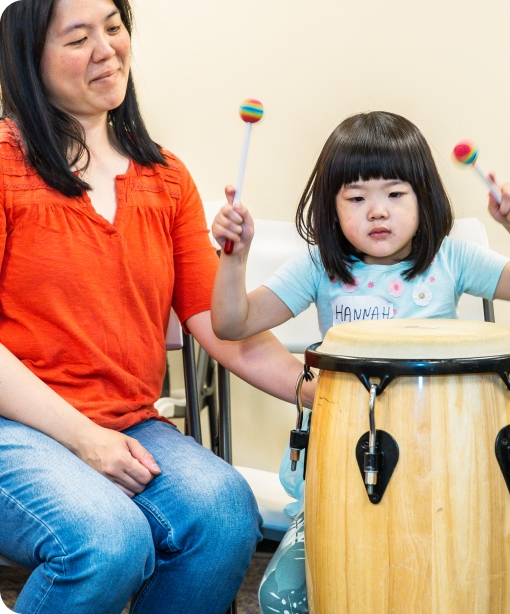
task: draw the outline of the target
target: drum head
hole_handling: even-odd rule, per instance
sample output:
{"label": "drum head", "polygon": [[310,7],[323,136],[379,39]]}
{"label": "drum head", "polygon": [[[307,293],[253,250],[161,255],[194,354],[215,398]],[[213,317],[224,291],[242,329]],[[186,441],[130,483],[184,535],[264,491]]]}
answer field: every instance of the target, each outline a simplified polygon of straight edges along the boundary
{"label": "drum head", "polygon": [[501,356],[510,354],[510,329],[504,326],[488,322],[435,319],[393,319],[339,324],[329,330],[322,344],[317,348],[317,352],[330,355],[369,359],[440,360]]}

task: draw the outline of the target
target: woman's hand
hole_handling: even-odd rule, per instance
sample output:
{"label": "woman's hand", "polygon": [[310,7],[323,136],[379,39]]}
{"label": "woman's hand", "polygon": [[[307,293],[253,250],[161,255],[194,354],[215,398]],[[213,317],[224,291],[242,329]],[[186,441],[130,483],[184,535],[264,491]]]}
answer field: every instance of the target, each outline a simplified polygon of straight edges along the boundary
{"label": "woman's hand", "polygon": [[[490,193],[488,207],[489,212],[496,221],[503,225],[508,232],[510,232],[510,183],[507,183],[500,186],[502,197],[501,203],[498,203]],[[494,182],[494,177],[492,174],[491,178]]]}
{"label": "woman's hand", "polygon": [[215,239],[220,245],[223,248],[227,239],[231,240],[234,244],[233,254],[238,254],[244,251],[251,243],[254,233],[254,227],[253,220],[247,209],[241,204],[233,204],[236,189],[232,186],[226,186],[225,191],[227,202],[221,209],[216,216],[212,225],[212,233]]}
{"label": "woman's hand", "polygon": [[74,451],[78,457],[117,486],[121,490],[131,498],[141,493],[152,480],[162,472],[151,454],[136,440],[121,433],[91,423],[91,428],[77,445]]}
{"label": "woman's hand", "polygon": [[[9,377],[0,378],[0,415],[40,431],[63,445],[87,464],[111,481],[131,498],[142,492],[152,479],[161,473],[152,455],[136,440],[118,432],[99,426],[77,410],[44,383],[4,346],[0,344],[0,373],[8,373]],[[34,406],[39,409],[34,413]]]}

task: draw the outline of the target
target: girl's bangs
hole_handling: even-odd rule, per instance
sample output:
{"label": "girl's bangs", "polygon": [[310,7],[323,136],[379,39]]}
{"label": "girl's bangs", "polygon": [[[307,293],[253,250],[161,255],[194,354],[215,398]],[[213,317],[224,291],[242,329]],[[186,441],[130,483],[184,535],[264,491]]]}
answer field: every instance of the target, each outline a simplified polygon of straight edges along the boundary
{"label": "girl's bangs", "polygon": [[361,180],[366,181],[374,179],[383,179],[387,180],[396,179],[412,184],[415,177],[411,154],[405,144],[396,143],[388,138],[384,143],[350,147],[343,148],[340,163],[337,168],[338,182],[339,187]]}

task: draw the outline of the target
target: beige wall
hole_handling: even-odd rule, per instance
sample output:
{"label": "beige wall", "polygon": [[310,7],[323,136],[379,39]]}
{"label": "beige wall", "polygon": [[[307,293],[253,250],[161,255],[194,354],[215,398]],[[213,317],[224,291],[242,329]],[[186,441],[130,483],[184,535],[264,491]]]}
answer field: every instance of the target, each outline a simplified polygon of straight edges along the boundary
{"label": "beige wall", "polygon": [[[417,124],[429,140],[458,217],[477,216],[485,223],[492,248],[510,256],[510,237],[489,218],[485,211],[485,188],[471,171],[455,168],[450,161],[450,152],[458,140],[471,137],[479,144],[481,164],[504,180],[510,180],[510,49],[507,43],[510,26],[510,3],[506,0],[417,0],[260,0],[256,3],[245,0],[133,0],[137,27],[134,39],[134,68],[144,112],[154,138],[181,157],[192,172],[204,200],[220,198],[225,182],[235,182],[244,128],[237,114],[239,102],[248,97],[258,97],[265,105],[266,115],[253,131],[243,198],[255,217],[291,221],[298,198],[322,145],[331,131],[346,115],[365,110],[387,110],[402,114]],[[235,449],[237,463],[274,469],[293,417],[292,408],[276,402],[236,381],[234,387],[236,443],[241,435],[257,428],[254,447],[238,442]],[[510,326],[510,310],[497,305],[497,320]]]}

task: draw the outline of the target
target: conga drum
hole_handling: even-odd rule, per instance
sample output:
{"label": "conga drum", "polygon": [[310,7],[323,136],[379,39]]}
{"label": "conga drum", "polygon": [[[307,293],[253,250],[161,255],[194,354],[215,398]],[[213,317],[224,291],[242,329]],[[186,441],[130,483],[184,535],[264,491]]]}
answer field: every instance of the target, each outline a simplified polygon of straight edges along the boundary
{"label": "conga drum", "polygon": [[399,319],[342,324],[331,328],[322,344],[310,347],[306,354],[306,365],[321,369],[312,414],[306,462],[305,535],[307,582],[310,610],[314,614],[508,614],[510,610],[510,329],[491,323],[433,319],[419,320]]}

